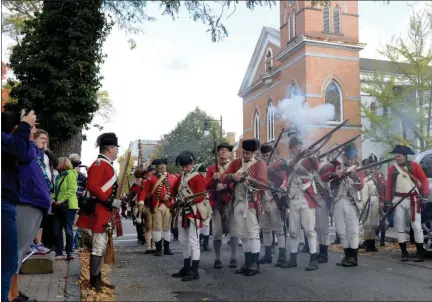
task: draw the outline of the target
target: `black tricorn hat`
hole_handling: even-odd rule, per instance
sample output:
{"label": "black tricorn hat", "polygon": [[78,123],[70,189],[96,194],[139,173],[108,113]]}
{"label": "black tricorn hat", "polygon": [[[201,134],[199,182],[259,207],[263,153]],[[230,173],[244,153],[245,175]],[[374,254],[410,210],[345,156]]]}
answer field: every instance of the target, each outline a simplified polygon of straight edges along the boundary
{"label": "black tricorn hat", "polygon": [[207,171],[207,169],[205,165],[204,164],[200,164],[197,171],[200,173],[206,173]]}
{"label": "black tricorn hat", "polygon": [[260,141],[257,139],[247,139],[249,140],[244,140],[242,143],[242,149],[246,151],[253,152],[257,151],[260,147]]}
{"label": "black tricorn hat", "polygon": [[412,149],[407,146],[400,145],[396,145],[392,151],[389,153],[394,154],[398,154],[411,155],[415,155],[415,154]]}
{"label": "black tricorn hat", "polygon": [[302,140],[297,136],[294,136],[290,137],[289,143],[289,147],[290,149],[303,144]]}
{"label": "black tricorn hat", "polygon": [[371,154],[368,159],[369,164],[370,163],[373,163],[378,162],[378,159],[376,155],[372,153]]}
{"label": "black tricorn hat", "polygon": [[107,133],[100,134],[96,141],[96,147],[111,146],[115,146],[119,147],[118,143],[118,139],[115,133],[111,132]]}
{"label": "black tricorn hat", "polygon": [[[227,148],[229,151],[229,152],[233,152],[232,151],[234,147],[235,146],[233,146],[226,142],[221,142],[221,143],[217,145],[216,150],[219,151],[219,149],[223,148]],[[215,153],[215,151],[213,148],[213,153]]]}
{"label": "black tricorn hat", "polygon": [[262,154],[266,154],[271,152],[273,148],[270,144],[263,144],[265,145],[261,145],[260,149],[261,153]]}
{"label": "black tricorn hat", "polygon": [[168,163],[167,159],[165,158],[161,158],[163,159],[154,159],[151,164],[153,166],[157,166],[161,164],[163,164],[167,165]]}
{"label": "black tricorn hat", "polygon": [[182,151],[177,157],[174,164],[182,166],[188,165],[194,163],[196,159],[193,153],[189,151]]}

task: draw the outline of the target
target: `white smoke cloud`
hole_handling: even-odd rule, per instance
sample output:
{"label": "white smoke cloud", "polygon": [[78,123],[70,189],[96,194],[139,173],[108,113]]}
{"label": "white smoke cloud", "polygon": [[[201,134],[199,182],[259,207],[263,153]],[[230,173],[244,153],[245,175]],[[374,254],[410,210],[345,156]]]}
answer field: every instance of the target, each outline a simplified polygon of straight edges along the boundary
{"label": "white smoke cloud", "polygon": [[313,125],[323,125],[328,121],[333,119],[335,114],[335,109],[333,105],[329,104],[321,104],[313,107],[309,107],[304,96],[296,95],[290,98],[286,98],[280,101],[277,107],[277,111],[280,116],[287,124],[290,128],[294,126],[302,137],[307,136],[309,127]]}

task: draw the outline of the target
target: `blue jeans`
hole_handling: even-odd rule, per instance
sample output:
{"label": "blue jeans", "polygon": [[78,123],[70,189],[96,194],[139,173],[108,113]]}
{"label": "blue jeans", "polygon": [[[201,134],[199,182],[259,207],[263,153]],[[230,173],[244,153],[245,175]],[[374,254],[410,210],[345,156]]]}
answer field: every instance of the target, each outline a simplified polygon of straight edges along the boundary
{"label": "blue jeans", "polygon": [[78,249],[79,247],[79,242],[78,242],[80,234],[80,229],[79,227],[75,233],[73,241],[73,247],[74,249]]}
{"label": "blue jeans", "polygon": [[388,221],[389,225],[394,226],[394,212],[390,212],[392,213],[388,216]]}
{"label": "blue jeans", "polygon": [[16,204],[10,203],[3,199],[1,202],[1,258],[2,259],[1,272],[2,283],[1,290],[1,301],[3,302],[8,301],[8,293],[10,289],[12,276],[15,274],[18,268],[18,233],[16,215]]}
{"label": "blue jeans", "polygon": [[68,256],[73,254],[73,225],[75,217],[77,210],[69,210],[65,213],[60,214],[56,213],[55,218],[55,229],[56,241],[56,245],[55,252],[57,257],[63,255],[64,244],[63,239],[63,230],[65,230],[66,236],[66,253]]}

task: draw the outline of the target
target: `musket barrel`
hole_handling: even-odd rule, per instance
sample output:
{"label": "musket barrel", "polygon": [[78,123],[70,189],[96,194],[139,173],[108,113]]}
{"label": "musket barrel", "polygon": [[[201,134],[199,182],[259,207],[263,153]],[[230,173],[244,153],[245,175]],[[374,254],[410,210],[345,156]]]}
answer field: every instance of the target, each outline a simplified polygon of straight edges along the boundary
{"label": "musket barrel", "polygon": [[311,150],[323,141],[329,136],[330,136],[345,125],[349,120],[350,119],[346,119],[346,120],[342,122],[326,134],[316,141],[306,149]]}
{"label": "musket barrel", "polygon": [[359,134],[355,136],[341,144],[335,147],[334,147],[326,152],[318,156],[318,158],[319,160],[326,156],[326,155],[331,153],[341,148],[342,148],[350,143],[354,141],[359,137],[362,135],[360,134]]}
{"label": "musket barrel", "polygon": [[392,157],[390,158],[373,163],[360,167],[357,168],[356,171],[357,172],[363,171],[374,167],[377,166],[384,164],[391,161],[395,160],[396,157]]}

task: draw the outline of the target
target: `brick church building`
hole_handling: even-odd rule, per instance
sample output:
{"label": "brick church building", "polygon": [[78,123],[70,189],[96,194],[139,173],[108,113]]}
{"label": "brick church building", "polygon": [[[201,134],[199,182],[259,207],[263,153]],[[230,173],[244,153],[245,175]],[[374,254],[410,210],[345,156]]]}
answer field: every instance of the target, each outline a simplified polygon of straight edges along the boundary
{"label": "brick church building", "polygon": [[[289,126],[275,114],[275,108],[281,100],[294,94],[304,95],[309,106],[327,103],[333,104],[335,108],[335,118],[324,126],[317,127],[308,141],[318,138],[345,119],[349,119],[349,123],[336,133],[323,149],[327,149],[336,143],[340,143],[360,133],[361,128],[360,81],[361,65],[370,66],[373,59],[360,59],[359,52],[366,46],[359,41],[358,1],[332,1],[325,6],[312,7],[311,1],[280,1],[280,30],[264,26],[259,38],[240,88],[239,95],[243,100],[243,135],[241,139],[258,138],[262,143],[275,141],[283,127]],[[287,154],[287,146],[282,144],[280,149],[281,155]],[[361,139],[356,141],[361,151]]]}

